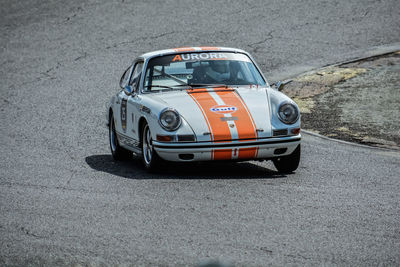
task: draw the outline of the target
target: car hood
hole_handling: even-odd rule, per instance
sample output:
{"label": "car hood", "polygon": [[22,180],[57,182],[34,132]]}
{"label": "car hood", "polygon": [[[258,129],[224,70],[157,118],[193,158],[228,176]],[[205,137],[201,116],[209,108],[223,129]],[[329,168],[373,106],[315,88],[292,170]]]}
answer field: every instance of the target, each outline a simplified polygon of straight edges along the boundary
{"label": "car hood", "polygon": [[227,88],[223,87],[217,88],[201,88],[197,89],[167,92],[158,94],[153,97],[162,102],[167,106],[177,110],[190,126],[196,135],[198,141],[220,141],[242,139],[250,139],[267,137],[271,136],[270,108],[266,88],[253,88],[248,86],[242,87]]}

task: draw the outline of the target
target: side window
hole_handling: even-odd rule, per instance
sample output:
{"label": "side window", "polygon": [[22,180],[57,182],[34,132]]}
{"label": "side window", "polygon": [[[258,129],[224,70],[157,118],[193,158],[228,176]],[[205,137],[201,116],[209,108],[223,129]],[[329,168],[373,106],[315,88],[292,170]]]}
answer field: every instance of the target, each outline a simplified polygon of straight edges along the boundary
{"label": "side window", "polygon": [[131,81],[130,79],[130,84],[133,88],[136,92],[139,84],[140,79],[140,75],[142,71],[143,66],[143,62],[138,62],[137,64],[136,62],[135,68],[132,74]]}

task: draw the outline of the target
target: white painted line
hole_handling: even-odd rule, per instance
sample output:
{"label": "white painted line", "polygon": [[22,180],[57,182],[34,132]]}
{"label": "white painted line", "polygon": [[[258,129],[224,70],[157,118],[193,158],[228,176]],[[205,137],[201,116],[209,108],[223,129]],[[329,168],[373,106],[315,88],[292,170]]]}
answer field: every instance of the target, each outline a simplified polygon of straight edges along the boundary
{"label": "white painted line", "polygon": [[373,146],[365,145],[342,140],[329,137],[323,135],[307,130],[301,129],[301,133],[304,133],[313,136],[332,141],[344,144],[360,147],[370,149],[375,149],[387,151],[396,151],[396,152],[400,151],[400,149],[396,148],[377,147]]}

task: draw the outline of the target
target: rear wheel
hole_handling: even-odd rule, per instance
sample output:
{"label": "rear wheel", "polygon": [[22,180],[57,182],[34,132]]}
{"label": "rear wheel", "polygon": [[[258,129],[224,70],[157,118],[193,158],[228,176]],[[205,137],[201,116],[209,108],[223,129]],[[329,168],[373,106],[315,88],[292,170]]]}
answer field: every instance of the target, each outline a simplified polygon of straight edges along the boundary
{"label": "rear wheel", "polygon": [[146,169],[150,171],[154,171],[158,169],[160,167],[162,160],[155,151],[152,143],[152,139],[150,129],[147,123],[145,123],[142,129],[141,141],[142,147],[142,152],[143,158],[142,156],[143,163]]}
{"label": "rear wheel", "polygon": [[114,160],[118,160],[119,161],[128,159],[131,157],[132,153],[119,145],[118,139],[116,134],[115,127],[114,119],[112,114],[110,114],[109,125],[109,137],[110,149]]}
{"label": "rear wheel", "polygon": [[279,172],[282,173],[291,173],[297,169],[299,165],[301,153],[301,148],[300,144],[299,144],[292,154],[278,158],[274,159],[273,160],[274,165]]}

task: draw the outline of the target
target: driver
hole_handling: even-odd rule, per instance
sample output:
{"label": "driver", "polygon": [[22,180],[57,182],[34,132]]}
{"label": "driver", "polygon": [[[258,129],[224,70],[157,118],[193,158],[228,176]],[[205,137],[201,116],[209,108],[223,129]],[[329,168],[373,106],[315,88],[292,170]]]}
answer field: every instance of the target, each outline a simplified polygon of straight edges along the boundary
{"label": "driver", "polygon": [[210,64],[208,68],[206,69],[205,74],[207,76],[213,80],[218,83],[228,80],[230,76],[229,62],[224,60],[213,60],[208,62],[210,63]]}

